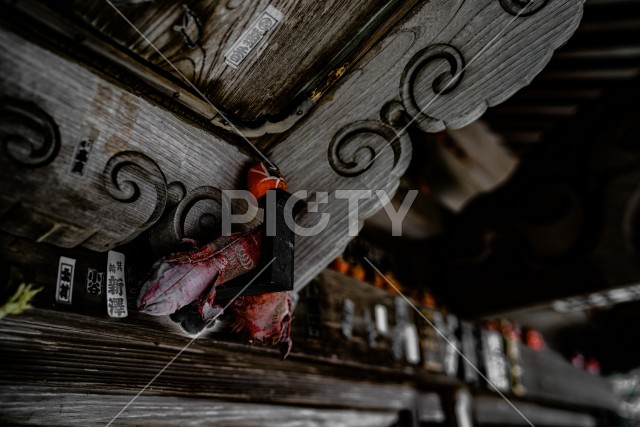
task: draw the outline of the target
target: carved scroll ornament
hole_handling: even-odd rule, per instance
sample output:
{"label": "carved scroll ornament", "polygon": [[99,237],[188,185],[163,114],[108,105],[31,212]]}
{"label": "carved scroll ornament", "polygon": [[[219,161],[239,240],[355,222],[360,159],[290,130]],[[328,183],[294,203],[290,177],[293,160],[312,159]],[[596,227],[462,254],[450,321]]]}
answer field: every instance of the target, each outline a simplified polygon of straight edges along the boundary
{"label": "carved scroll ornament", "polygon": [[[115,200],[125,203],[132,203],[142,199],[149,205],[153,206],[152,213],[145,222],[138,226],[136,231],[132,232],[125,240],[118,243],[125,243],[136,237],[159,219],[166,206],[167,198],[167,183],[163,172],[153,160],[143,153],[132,151],[122,151],[111,157],[105,166],[103,177],[104,188]],[[142,183],[153,186],[156,195],[141,195],[140,187]]]}
{"label": "carved scroll ornament", "polygon": [[[169,210],[163,217],[150,231],[150,237],[152,245],[157,252],[162,253],[169,252],[178,248],[183,239],[192,238],[202,239],[206,236],[210,237],[219,234],[222,208],[222,193],[220,189],[209,186],[201,186],[186,194],[175,207]],[[197,207],[197,205],[206,203],[206,206]]]}
{"label": "carved scroll ornament", "polygon": [[50,115],[34,103],[18,99],[5,97],[0,100],[0,141],[4,155],[19,165],[29,167],[40,167],[45,166],[52,162],[58,154],[60,146],[60,136],[57,124]]}
{"label": "carved scroll ornament", "polygon": [[[328,160],[335,172],[344,177],[353,177],[366,172],[373,164],[380,151],[389,146],[393,152],[393,168],[397,165],[403,151],[410,150],[410,141],[407,133],[401,133],[389,124],[377,121],[370,120],[355,122],[344,127],[335,135],[329,146]],[[371,143],[370,138],[368,143],[357,145],[356,136],[373,135],[378,137],[375,144]],[[344,152],[351,151],[351,156],[347,159]],[[349,145],[355,145],[355,149],[349,150]]]}

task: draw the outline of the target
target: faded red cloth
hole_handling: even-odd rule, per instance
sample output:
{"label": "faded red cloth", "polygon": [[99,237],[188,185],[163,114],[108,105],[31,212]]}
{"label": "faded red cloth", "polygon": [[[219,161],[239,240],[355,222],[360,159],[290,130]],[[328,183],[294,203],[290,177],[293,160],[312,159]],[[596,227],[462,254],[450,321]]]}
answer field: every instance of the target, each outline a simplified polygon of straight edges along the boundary
{"label": "faded red cloth", "polygon": [[[260,249],[263,233],[262,226],[246,233],[236,233],[218,238],[213,242],[191,252],[173,254],[158,261],[153,265],[150,273],[142,286],[137,302],[140,311],[154,316],[169,315],[196,300],[199,312],[205,322],[211,320],[222,308],[215,301],[217,287],[258,267],[260,258]],[[284,358],[292,346],[289,337],[291,317],[291,299],[285,292],[261,295],[238,297],[230,307],[232,330],[244,336],[251,342],[270,344],[282,343],[281,350]]]}
{"label": "faded red cloth", "polygon": [[[205,303],[212,306],[215,295],[215,288],[224,283],[252,270],[258,265],[260,254],[260,246],[262,238],[262,228],[259,227],[247,233],[236,233],[218,238],[214,242],[192,251],[184,253],[177,253],[161,259],[153,265],[151,271],[141,289],[137,304],[141,311],[153,315],[169,315],[201,296],[211,284]],[[205,309],[200,311],[204,320],[209,320]]]}

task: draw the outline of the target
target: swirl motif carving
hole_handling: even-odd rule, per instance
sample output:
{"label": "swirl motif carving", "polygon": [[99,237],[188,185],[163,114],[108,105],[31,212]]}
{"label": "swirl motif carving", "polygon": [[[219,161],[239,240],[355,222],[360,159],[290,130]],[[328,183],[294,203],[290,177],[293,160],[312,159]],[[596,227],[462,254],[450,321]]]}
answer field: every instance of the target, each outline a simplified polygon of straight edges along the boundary
{"label": "swirl motif carving", "polygon": [[23,166],[36,168],[48,165],[56,158],[60,148],[60,136],[58,128],[52,117],[34,103],[10,98],[1,98],[0,103],[0,140],[4,154],[13,161]]}
{"label": "swirl motif carving", "polygon": [[[189,234],[196,238],[214,234],[218,231],[222,213],[222,201],[223,195],[220,189],[209,186],[201,186],[190,192],[154,226],[150,233],[151,244],[157,252],[162,253],[172,251]],[[214,202],[214,209],[193,209],[199,202],[206,200]],[[187,224],[189,218],[194,212],[198,216]],[[187,233],[187,229],[191,229],[192,233]]]}
{"label": "swirl motif carving", "polygon": [[[410,152],[410,140],[406,133],[400,133],[392,126],[382,122],[371,120],[363,120],[346,125],[335,134],[328,148],[328,160],[333,170],[340,175],[346,177],[352,177],[360,175],[367,171],[374,163],[381,150],[390,145],[393,152],[393,168],[397,166],[403,152]],[[362,144],[354,149],[350,147],[355,143],[355,137],[371,134],[379,136],[384,142],[382,147],[375,147],[373,143]],[[346,158],[348,150],[351,154],[350,158]]]}
{"label": "swirl motif carving", "polygon": [[549,0],[500,0],[500,4],[505,11],[514,16],[523,17],[531,16],[539,11],[547,5]]}
{"label": "swirl motif carving", "polygon": [[[167,184],[164,174],[155,162],[145,154],[134,151],[123,151],[116,154],[109,159],[103,172],[103,185],[108,194],[116,200],[125,203],[132,203],[138,200],[141,195],[139,183],[145,183],[153,186],[156,194],[155,206],[150,216],[138,229],[138,233],[134,233],[127,241],[131,240],[158,220],[165,208],[167,201]],[[122,179],[121,175],[125,172],[136,179]]]}
{"label": "swirl motif carving", "polygon": [[[444,61],[448,64],[449,70],[436,76],[431,85],[434,94],[434,98],[451,92],[457,88],[464,76],[465,61],[460,51],[451,45],[437,44],[428,47],[416,54],[409,62],[405,68],[400,83],[400,92],[403,104],[408,114],[415,119],[422,129],[427,132],[435,132],[443,130],[440,120],[431,117],[424,111],[430,105],[420,108],[416,99],[416,77],[428,67]],[[426,94],[419,94],[424,98]]]}

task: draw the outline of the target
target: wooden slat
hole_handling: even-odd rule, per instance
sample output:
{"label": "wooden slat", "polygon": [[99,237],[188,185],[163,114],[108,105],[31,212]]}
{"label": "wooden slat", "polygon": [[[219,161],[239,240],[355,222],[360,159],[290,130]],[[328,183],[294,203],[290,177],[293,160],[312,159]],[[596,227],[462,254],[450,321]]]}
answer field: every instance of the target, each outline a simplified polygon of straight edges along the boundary
{"label": "wooden slat", "polygon": [[474,398],[474,412],[476,421],[480,426],[485,425],[530,426],[529,422],[536,426],[571,427],[595,427],[597,423],[596,419],[592,416],[588,414],[575,412],[559,409],[550,408],[525,402],[514,402],[517,408],[523,415],[518,414],[509,404],[502,399],[494,397],[482,396]]}
{"label": "wooden slat", "polygon": [[555,58],[550,63],[546,71],[550,72],[567,70],[572,71],[608,69],[618,69],[633,68],[640,69],[640,56],[633,56],[613,55],[607,58],[603,56],[594,58],[592,54],[591,57],[585,55],[581,57],[573,57]]}
{"label": "wooden slat", "polygon": [[636,67],[623,67],[619,68],[593,69],[582,69],[558,71],[552,71],[545,73],[539,77],[539,80],[582,80],[586,81],[627,80],[640,75],[640,69]]}
{"label": "wooden slat", "polygon": [[636,0],[587,0],[585,3],[585,20],[591,22],[595,22],[599,21],[604,22],[619,19],[622,17],[632,18],[631,17],[640,17],[640,3]]}
{"label": "wooden slat", "polygon": [[[152,379],[191,339],[171,333],[171,329],[156,322],[144,323],[136,320],[134,329],[131,321],[121,322],[72,314],[38,310],[34,309],[22,316],[5,318],[0,325],[0,339],[3,343],[2,362],[0,380],[4,386],[36,386],[46,382],[47,386],[81,389],[88,393],[105,391],[133,395]],[[410,406],[414,392],[398,380],[404,376],[400,371],[387,370],[391,375],[373,387],[371,381],[381,374],[326,360],[312,363],[305,356],[293,354],[286,362],[280,361],[275,350],[249,347],[242,345],[226,344],[203,337],[190,346],[154,382],[149,391],[167,396],[180,396],[222,398],[230,400],[326,407],[359,408],[373,410],[398,410]]]}
{"label": "wooden slat", "polygon": [[583,23],[580,27],[579,32],[580,34],[589,33],[607,33],[612,30],[619,31],[626,31],[633,30],[637,32],[640,27],[640,19],[623,15],[619,15],[615,20],[606,20],[606,18],[602,18],[598,21],[590,21]]}
{"label": "wooden slat", "polygon": [[611,386],[604,378],[576,369],[572,366],[558,354],[548,349],[538,352],[522,346],[521,353],[523,376],[523,386],[525,390],[525,396],[533,398],[546,399],[565,404],[576,404],[601,408],[607,408],[614,411],[618,408],[618,400],[611,391]]}
{"label": "wooden slat", "polygon": [[576,115],[577,109],[577,105],[571,105],[558,104],[552,105],[520,105],[516,103],[512,103],[510,104],[493,108],[491,112],[492,115],[508,116],[526,116],[527,118],[536,117],[563,117]]}
{"label": "wooden slat", "polygon": [[[114,421],[114,426],[164,426],[187,425],[197,427],[201,426],[222,425],[232,427],[292,427],[301,425],[318,427],[330,425],[369,426],[389,427],[397,418],[396,412],[309,408],[279,405],[267,405],[221,401],[212,399],[162,396],[154,392],[143,394]],[[46,386],[18,387],[4,386],[0,392],[0,421],[22,425],[49,426],[104,426],[113,419],[132,397],[130,394],[104,393],[90,393],[81,389],[58,388]]]}
{"label": "wooden slat", "polygon": [[625,47],[612,45],[605,48],[596,49],[586,47],[584,48],[564,49],[557,52],[550,64],[561,59],[565,60],[572,59],[576,59],[609,60],[617,58],[640,59],[640,45]]}
{"label": "wooden slat", "polygon": [[570,42],[569,47],[574,48],[578,47],[581,48],[585,47],[596,48],[605,48],[612,45],[628,47],[637,46],[637,41],[640,34],[640,30],[617,30],[614,26],[604,34],[598,33],[581,33],[577,32]]}

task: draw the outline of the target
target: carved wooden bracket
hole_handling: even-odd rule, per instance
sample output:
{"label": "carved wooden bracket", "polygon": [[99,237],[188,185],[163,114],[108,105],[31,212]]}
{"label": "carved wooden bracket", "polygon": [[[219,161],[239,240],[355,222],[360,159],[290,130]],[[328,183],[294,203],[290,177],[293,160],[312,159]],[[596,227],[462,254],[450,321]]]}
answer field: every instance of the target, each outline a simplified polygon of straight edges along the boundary
{"label": "carved wooden bracket", "polygon": [[[157,224],[150,236],[159,247],[169,247],[190,234],[185,230],[200,230],[215,219],[218,189],[243,188],[244,171],[254,161],[229,143],[108,82],[88,70],[6,31],[0,31],[0,75],[2,155],[0,173],[0,230],[65,247],[81,245],[100,252],[129,241]],[[371,195],[359,201],[359,222],[382,208],[376,190],[394,193],[411,157],[411,142],[405,128],[411,122],[428,132],[463,126],[479,117],[488,106],[500,103],[529,82],[543,68],[555,48],[565,42],[579,24],[582,0],[535,0],[529,7],[524,0],[436,0],[419,3],[394,29],[369,49],[367,54],[339,81],[333,90],[276,145],[269,157],[285,175],[291,191],[306,190],[309,209],[298,222],[304,227],[314,226],[325,214],[331,215],[327,228],[317,236],[297,236],[295,260],[296,289],[303,286],[344,249],[348,241],[349,208],[347,200],[337,198],[336,190],[369,190]],[[186,11],[178,31],[189,44],[199,37],[195,18]]]}
{"label": "carved wooden bracket", "polygon": [[211,188],[242,188],[243,170],[252,160],[227,143],[106,81],[85,69],[6,31],[0,31],[2,74],[1,82],[0,133],[3,150],[0,175],[3,190],[0,196],[0,228],[6,232],[65,247],[84,246],[92,250],[104,251],[134,238],[157,222],[169,206],[178,217],[173,240],[189,237],[183,230],[200,229],[208,220],[202,218],[212,207],[203,207],[199,202],[208,197]]}
{"label": "carved wooden bracket", "polygon": [[[547,1],[501,0],[441,0],[421,3],[383,39],[371,48],[369,52],[337,85],[322,103],[275,147],[271,157],[286,174],[291,188],[303,188],[311,194],[346,189],[370,190],[372,198],[360,200],[359,220],[363,221],[382,207],[373,192],[383,190],[393,194],[409,162],[411,146],[405,131],[406,123],[413,122],[426,132],[463,127],[481,116],[487,107],[501,103],[531,81],[544,67],[554,51],[573,34],[582,17],[582,0]],[[309,214],[301,221],[308,225],[316,223],[322,211],[331,214],[330,231],[320,237],[299,237],[296,250],[301,254],[315,254],[312,263],[307,255],[296,258],[296,284],[304,285],[340,252],[347,241],[348,214],[346,200],[333,201],[320,206],[320,212]]]}

